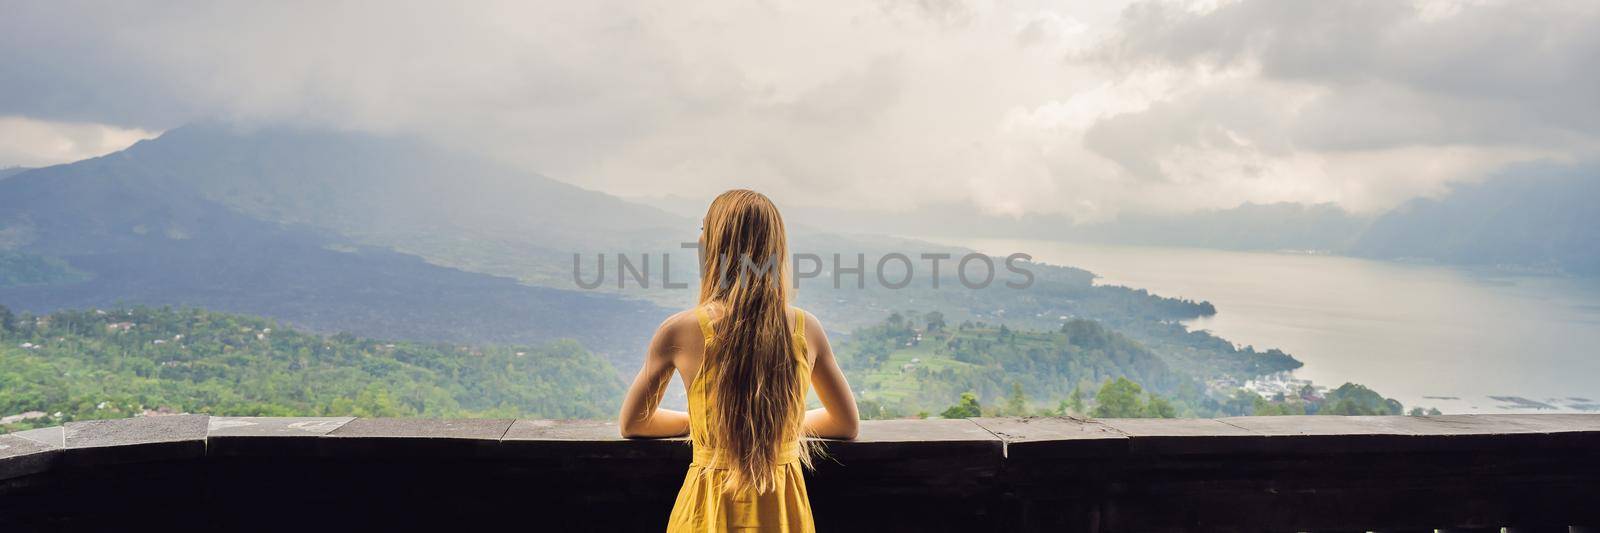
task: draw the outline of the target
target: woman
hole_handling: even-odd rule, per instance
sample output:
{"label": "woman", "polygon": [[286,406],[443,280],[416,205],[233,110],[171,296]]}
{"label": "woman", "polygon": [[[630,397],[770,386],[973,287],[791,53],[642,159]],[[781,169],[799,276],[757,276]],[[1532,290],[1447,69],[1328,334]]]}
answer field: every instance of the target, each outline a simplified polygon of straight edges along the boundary
{"label": "woman", "polygon": [[[641,369],[624,399],[619,425],[623,437],[667,437],[689,435],[695,454],[669,520],[668,531],[720,531],[749,528],[765,531],[814,531],[813,521],[801,468],[810,466],[815,443],[802,437],[855,438],[859,419],[852,393],[835,360],[823,328],[813,315],[791,306],[786,238],[781,216],[767,197],[749,190],[730,190],[714,199],[701,229],[701,287],[698,307],[671,315],[656,331]],[[688,412],[661,409],[658,405],[675,369],[688,387]],[[807,386],[814,386],[823,407],[805,411]]]}

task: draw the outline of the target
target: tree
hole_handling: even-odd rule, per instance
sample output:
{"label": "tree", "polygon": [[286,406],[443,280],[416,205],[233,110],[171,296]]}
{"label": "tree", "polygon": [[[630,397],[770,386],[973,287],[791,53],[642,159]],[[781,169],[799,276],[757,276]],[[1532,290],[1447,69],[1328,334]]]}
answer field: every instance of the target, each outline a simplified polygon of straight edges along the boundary
{"label": "tree", "polygon": [[1306,414],[1306,403],[1294,401],[1272,402],[1262,400],[1256,403],[1252,416],[1272,416],[1295,415],[1302,415]]}
{"label": "tree", "polygon": [[978,399],[975,393],[970,391],[962,393],[957,404],[948,408],[940,414],[942,418],[969,418],[982,416],[981,409]]}
{"label": "tree", "polygon": [[938,311],[932,311],[924,315],[927,323],[927,330],[929,333],[943,330],[946,326],[944,315]]}
{"label": "tree", "polygon": [[1258,395],[1246,389],[1241,388],[1235,390],[1234,394],[1223,403],[1222,409],[1225,414],[1236,416],[1247,416],[1255,414],[1259,405],[1266,403],[1266,401]]}
{"label": "tree", "polygon": [[1027,398],[1020,383],[1014,381],[1012,384],[1011,392],[1007,399],[1006,408],[1005,410],[1007,415],[1016,416],[1025,416],[1027,413]]}
{"label": "tree", "polygon": [[14,330],[16,319],[15,315],[9,308],[0,303],[0,335],[4,335]]}
{"label": "tree", "polygon": [[1145,408],[1145,417],[1150,418],[1175,418],[1177,415],[1176,408],[1167,400],[1152,393],[1149,394]]}
{"label": "tree", "polygon": [[1075,385],[1065,404],[1068,414],[1082,415],[1086,413],[1083,398],[1083,394],[1080,387]]}
{"label": "tree", "polygon": [[1168,400],[1153,393],[1145,393],[1139,384],[1120,376],[1114,381],[1107,381],[1096,394],[1096,405],[1092,416],[1104,418],[1176,418],[1178,409]]}
{"label": "tree", "polygon": [[1066,334],[1070,344],[1087,349],[1104,349],[1110,345],[1112,333],[1099,323],[1091,320],[1079,319],[1073,319],[1061,325],[1060,332]]}
{"label": "tree", "polygon": [[1120,377],[1113,381],[1108,381],[1100,388],[1095,397],[1096,405],[1093,411],[1093,416],[1100,418],[1135,418],[1142,417],[1145,413],[1145,407],[1139,398],[1143,392],[1141,386],[1123,377]]}
{"label": "tree", "polygon": [[1393,399],[1385,398],[1376,392],[1362,385],[1351,383],[1347,383],[1327,394],[1325,407],[1317,412],[1319,414],[1342,415],[1399,415],[1404,413],[1403,408],[1399,402]]}

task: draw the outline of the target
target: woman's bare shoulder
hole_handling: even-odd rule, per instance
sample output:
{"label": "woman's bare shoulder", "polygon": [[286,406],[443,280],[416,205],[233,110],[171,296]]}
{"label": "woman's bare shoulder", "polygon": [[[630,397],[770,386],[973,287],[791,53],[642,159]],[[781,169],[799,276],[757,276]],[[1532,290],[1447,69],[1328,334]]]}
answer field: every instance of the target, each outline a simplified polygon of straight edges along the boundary
{"label": "woman's bare shoulder", "polygon": [[820,339],[825,339],[825,331],[821,322],[815,315],[810,312],[800,308],[791,306],[791,321],[796,314],[803,316],[805,332],[809,340]]}
{"label": "woman's bare shoulder", "polygon": [[658,328],[658,334],[667,333],[676,333],[699,332],[699,318],[697,312],[697,308],[689,308],[674,313],[666,318]]}
{"label": "woman's bare shoulder", "polygon": [[693,345],[700,341],[702,334],[695,309],[691,308],[674,313],[664,319],[655,332],[652,342],[652,353],[668,356],[685,347]]}

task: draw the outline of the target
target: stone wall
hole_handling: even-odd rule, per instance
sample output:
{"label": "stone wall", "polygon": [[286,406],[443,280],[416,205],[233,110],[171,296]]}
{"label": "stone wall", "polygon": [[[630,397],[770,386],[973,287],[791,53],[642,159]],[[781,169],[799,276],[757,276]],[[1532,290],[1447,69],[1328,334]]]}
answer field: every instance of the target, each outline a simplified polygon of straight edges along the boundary
{"label": "stone wall", "polygon": [[[1388,531],[1509,526],[1553,531],[1600,522],[1600,415],[1466,415],[1425,417],[1260,417],[1178,420],[1081,420],[1062,418],[868,421],[855,441],[830,441],[807,482],[821,531]],[[58,530],[309,531],[436,528],[535,531],[661,531],[690,458],[685,440],[624,440],[611,423],[586,421],[216,417],[181,415],[85,422],[0,436],[0,531]]]}

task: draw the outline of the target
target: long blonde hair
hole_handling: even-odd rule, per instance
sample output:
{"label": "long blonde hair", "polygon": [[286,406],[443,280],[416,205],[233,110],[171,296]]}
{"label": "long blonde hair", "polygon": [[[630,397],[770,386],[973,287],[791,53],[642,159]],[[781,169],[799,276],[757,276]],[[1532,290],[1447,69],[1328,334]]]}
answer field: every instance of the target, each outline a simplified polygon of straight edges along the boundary
{"label": "long blonde hair", "polygon": [[793,339],[792,325],[787,314],[790,292],[787,242],[782,217],[769,199],[760,193],[743,189],[724,192],[711,203],[702,230],[700,305],[720,309],[713,323],[714,341],[706,347],[701,373],[708,380],[708,444],[723,451],[733,462],[726,490],[754,490],[761,494],[775,489],[780,449],[789,443],[801,440],[800,462],[809,469],[814,446],[801,437],[805,390]]}

